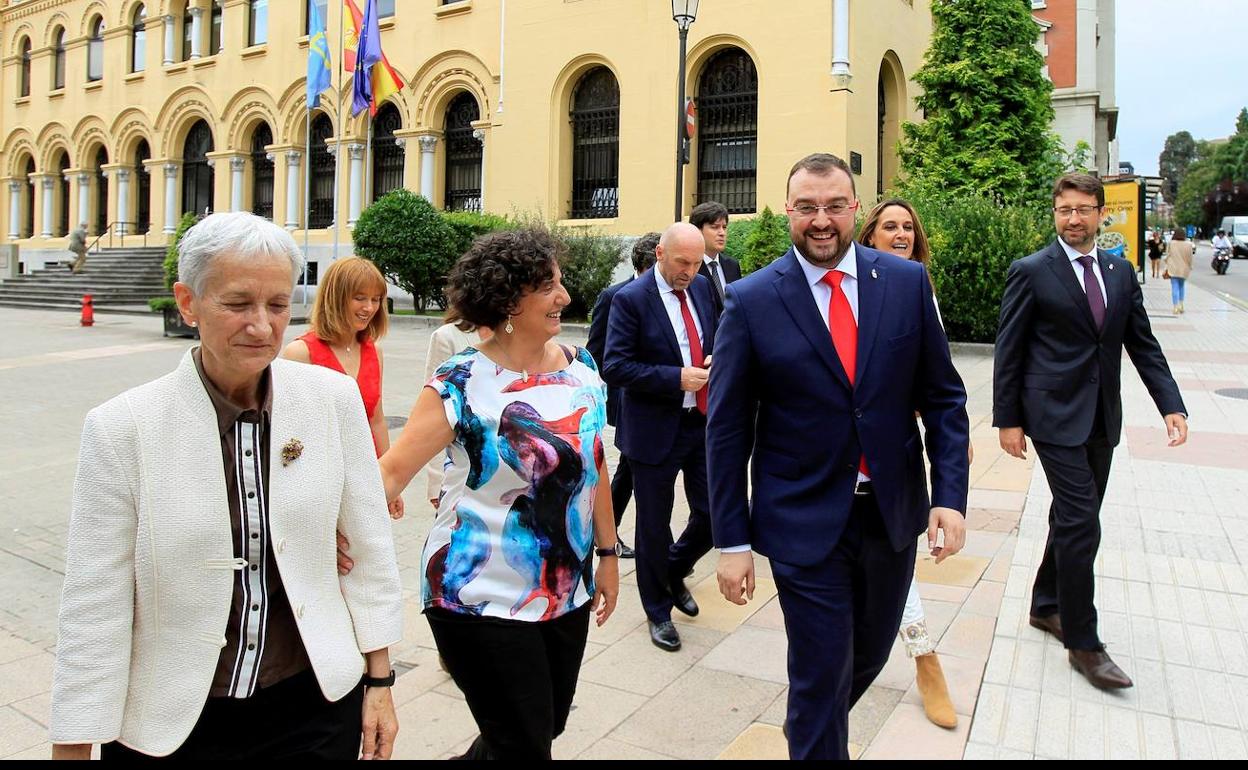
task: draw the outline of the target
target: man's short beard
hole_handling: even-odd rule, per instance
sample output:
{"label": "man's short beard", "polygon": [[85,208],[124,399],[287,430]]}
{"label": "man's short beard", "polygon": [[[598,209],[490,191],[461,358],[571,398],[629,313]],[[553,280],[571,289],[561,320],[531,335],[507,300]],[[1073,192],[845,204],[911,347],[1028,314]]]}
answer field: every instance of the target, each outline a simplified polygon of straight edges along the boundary
{"label": "man's short beard", "polygon": [[[813,265],[824,268],[835,268],[840,262],[848,251],[852,242],[852,238],[843,238],[839,232],[836,234],[838,246],[838,251],[834,256],[826,260],[817,260],[810,254],[803,253],[803,256]],[[799,246],[798,251],[803,251]]]}

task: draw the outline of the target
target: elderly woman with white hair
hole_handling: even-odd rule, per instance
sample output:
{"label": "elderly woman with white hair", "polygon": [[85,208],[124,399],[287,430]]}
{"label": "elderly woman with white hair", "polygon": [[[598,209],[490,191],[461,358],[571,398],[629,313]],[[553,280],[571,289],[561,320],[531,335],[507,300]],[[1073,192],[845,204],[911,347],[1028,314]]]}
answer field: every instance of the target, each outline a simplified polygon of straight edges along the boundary
{"label": "elderly woman with white hair", "polygon": [[[303,258],[288,232],[248,212],[210,215],[188,231],[179,245],[179,280],[173,289],[183,318],[200,331],[201,341],[170,374],[125,392],[91,411],[85,420],[70,523],[51,709],[53,758],[86,758],[98,742],[104,759],[358,758],[389,758],[397,731],[388,648],[402,636],[402,597],[384,491],[363,406],[353,380],[336,372],[277,359],[290,317],[291,292]],[[350,538],[355,568],[341,577],[336,569],[335,531]]]}

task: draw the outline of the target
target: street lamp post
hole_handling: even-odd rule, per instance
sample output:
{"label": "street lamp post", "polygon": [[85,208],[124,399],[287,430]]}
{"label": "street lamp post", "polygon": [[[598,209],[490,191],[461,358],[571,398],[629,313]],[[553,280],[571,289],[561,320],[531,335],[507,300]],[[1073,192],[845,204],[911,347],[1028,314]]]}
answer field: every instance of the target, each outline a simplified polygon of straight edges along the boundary
{"label": "street lamp post", "polygon": [[686,121],[685,106],[686,55],[688,30],[696,19],[699,0],[672,0],[672,18],[678,24],[679,38],[678,92],[676,123],[677,129],[676,137],[675,221],[681,221],[683,217],[683,146]]}

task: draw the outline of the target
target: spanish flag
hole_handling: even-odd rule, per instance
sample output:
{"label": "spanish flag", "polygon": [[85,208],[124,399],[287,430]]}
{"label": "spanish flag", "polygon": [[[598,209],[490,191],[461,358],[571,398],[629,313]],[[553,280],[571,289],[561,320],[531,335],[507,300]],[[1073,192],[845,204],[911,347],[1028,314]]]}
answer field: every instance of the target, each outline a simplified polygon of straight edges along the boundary
{"label": "spanish flag", "polygon": [[[371,101],[369,106],[370,116],[375,116],[379,106],[389,97],[402,89],[406,84],[389,63],[387,58],[382,51],[380,61],[371,68]],[[354,0],[343,0],[344,17],[350,20],[350,24],[346,25],[343,43],[342,59],[344,71],[354,73],[356,68],[357,50],[363,29],[364,15]],[[367,0],[369,4],[376,0]]]}

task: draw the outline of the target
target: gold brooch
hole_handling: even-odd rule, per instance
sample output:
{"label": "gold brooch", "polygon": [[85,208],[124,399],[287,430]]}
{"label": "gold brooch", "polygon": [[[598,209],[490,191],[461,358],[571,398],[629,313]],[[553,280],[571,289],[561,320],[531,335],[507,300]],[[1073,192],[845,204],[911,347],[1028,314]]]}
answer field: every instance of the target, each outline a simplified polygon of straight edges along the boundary
{"label": "gold brooch", "polygon": [[282,466],[287,466],[301,456],[303,449],[302,443],[297,439],[292,438],[282,447],[281,452]]}

